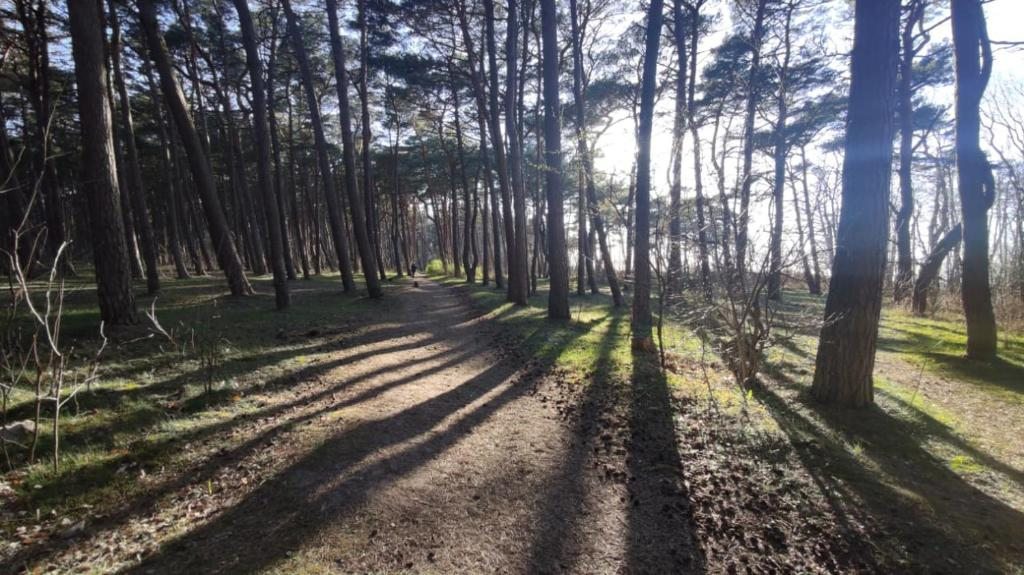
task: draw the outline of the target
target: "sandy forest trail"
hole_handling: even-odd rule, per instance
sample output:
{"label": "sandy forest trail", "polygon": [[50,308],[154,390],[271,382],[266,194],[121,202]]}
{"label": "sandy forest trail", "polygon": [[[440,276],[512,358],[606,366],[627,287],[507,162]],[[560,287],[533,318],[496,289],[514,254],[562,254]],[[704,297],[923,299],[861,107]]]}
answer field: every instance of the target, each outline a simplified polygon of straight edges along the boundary
{"label": "sandy forest trail", "polygon": [[[634,483],[596,462],[597,453],[626,450],[596,429],[592,413],[572,424],[545,395],[543,381],[550,379],[548,368],[516,352],[515,344],[450,289],[422,280],[419,287],[401,287],[369,327],[326,339],[337,350],[321,356],[315,376],[297,378],[287,404],[272,406],[274,414],[231,429],[236,445],[214,450],[214,457],[152,501],[144,514],[134,513],[113,527],[93,529],[47,561],[49,568],[82,564],[134,573],[320,572],[686,572],[698,567],[684,496],[655,470]],[[657,455],[633,456],[634,465],[657,464]],[[674,450],[674,440],[660,439]]]}

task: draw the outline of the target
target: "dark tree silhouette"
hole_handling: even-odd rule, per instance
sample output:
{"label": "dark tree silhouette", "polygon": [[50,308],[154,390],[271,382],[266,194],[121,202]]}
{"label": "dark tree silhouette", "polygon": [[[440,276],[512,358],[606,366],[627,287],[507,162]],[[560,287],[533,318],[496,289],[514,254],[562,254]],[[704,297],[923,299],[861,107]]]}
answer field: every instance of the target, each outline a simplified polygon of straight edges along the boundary
{"label": "dark tree silhouette", "polygon": [[112,112],[109,106],[109,89],[104,62],[105,58],[103,16],[98,2],[79,2],[71,0],[68,4],[82,140],[82,184],[88,204],[101,319],[108,324],[128,324],[136,322],[136,310],[123,225],[113,143]]}
{"label": "dark tree silhouette", "polygon": [[280,218],[271,172],[271,146],[267,113],[267,95],[264,79],[264,69],[259,57],[256,31],[246,0],[233,0],[238,14],[251,84],[254,131],[256,142],[258,183],[263,201],[270,243],[270,256],[275,292],[276,309],[286,309],[289,304],[289,296]]}
{"label": "dark tree silhouette", "polygon": [[974,359],[992,359],[996,356],[997,336],[989,276],[989,241],[987,213],[995,198],[995,188],[991,168],[980,146],[980,106],[992,71],[992,57],[981,0],[952,0],[951,8],[954,48],[956,63],[956,149],[958,185],[962,211],[963,241],[962,299],[967,327],[967,356]]}
{"label": "dark tree silhouette", "polygon": [[153,0],[137,0],[140,23],[145,35],[150,55],[158,74],[164,98],[186,152],[194,183],[199,192],[218,262],[225,274],[232,295],[247,295],[253,292],[247,279],[219,198],[207,157],[208,153],[200,138],[190,115],[165,43],[158,26],[156,10]]}
{"label": "dark tree silhouette", "polygon": [[648,9],[640,100],[637,161],[634,254],[633,258],[635,287],[632,311],[632,347],[638,350],[653,350],[652,317],[650,304],[651,288],[650,246],[651,141],[659,48],[663,17],[663,0],[652,0]]}
{"label": "dark tree silhouette", "polygon": [[562,170],[559,89],[559,50],[557,34],[557,9],[554,0],[541,0],[541,21],[543,45],[544,144],[545,148],[545,185],[547,204],[547,239],[550,286],[548,309],[548,317],[552,319],[570,319],[570,310],[568,300],[569,287],[568,272],[568,261],[563,212]]}
{"label": "dark tree silhouette", "polygon": [[842,202],[831,281],[817,353],[812,393],[819,402],[858,407],[873,403],[873,372],[881,307],[887,243],[895,103],[895,86],[899,52],[900,0],[856,0],[854,43],[851,61],[851,78],[843,170]]}

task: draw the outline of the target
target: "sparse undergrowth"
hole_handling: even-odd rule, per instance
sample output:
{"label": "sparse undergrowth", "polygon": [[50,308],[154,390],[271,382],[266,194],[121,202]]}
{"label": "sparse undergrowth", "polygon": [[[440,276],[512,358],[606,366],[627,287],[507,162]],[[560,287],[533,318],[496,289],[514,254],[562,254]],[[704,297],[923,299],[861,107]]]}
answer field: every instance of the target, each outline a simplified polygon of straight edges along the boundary
{"label": "sparse undergrowth", "polygon": [[[916,318],[892,309],[885,312],[876,382],[876,408],[851,412],[823,409],[808,401],[804,393],[812,373],[818,299],[787,292],[761,389],[746,391],[735,385],[721,361],[681,319],[666,322],[667,370],[659,370],[656,357],[634,356],[629,348],[629,309],[615,310],[606,296],[573,297],[570,322],[547,322],[544,289],[523,308],[506,303],[503,291],[435,276],[479,309],[497,326],[495,352],[554,364],[534,393],[593,449],[592,470],[599,480],[622,484],[627,499],[657,492],[669,527],[690,533],[707,570],[893,571],[1012,571],[1024,564],[1018,533],[1024,532],[1024,475],[1021,452],[1024,337],[1004,335],[999,363],[978,365],[960,358],[964,329],[950,320]],[[220,346],[212,377],[199,358],[179,353],[144,324],[118,332],[103,368],[104,380],[69,406],[63,440],[65,456],[58,474],[42,463],[3,476],[5,555],[47,539],[73,538],[87,524],[112,511],[130,509],[149,493],[171,489],[177,476],[219,453],[244,451],[252,439],[236,432],[241,422],[271,419],[288,406],[292,385],[314,385],[318,367],[343,333],[382,321],[377,306],[390,304],[342,294],[336,277],[294,283],[295,304],[287,314],[272,312],[269,294],[242,300],[225,297],[215,278],[169,283],[155,305],[160,324],[182,335],[194,327]],[[95,342],[96,313],[89,287],[71,288],[65,332],[85,354]],[[239,477],[211,477],[205,484],[211,495],[226,489]],[[28,396],[14,397],[11,420],[24,416]],[[680,551],[678,570],[692,568]]]}
{"label": "sparse undergrowth", "polygon": [[[146,476],[157,471],[172,475],[199,455],[181,447],[209,438],[248,417],[260,416],[267,404],[265,396],[295,381],[290,375],[317,361],[323,337],[360,322],[367,310],[367,298],[342,294],[339,278],[327,276],[293,284],[296,305],[286,313],[274,312],[269,279],[256,279],[257,296],[240,299],[225,294],[220,278],[208,277],[167,282],[158,298],[140,298],[139,307],[154,310],[160,325],[177,339],[178,349],[142,315],[139,324],[114,331],[103,361],[99,383],[82,392],[65,409],[61,426],[62,463],[56,472],[45,462],[24,466],[24,453],[11,448],[16,468],[2,476],[3,540],[9,542],[4,554],[53,535],[54,528],[71,537],[89,517],[121,506],[151,487]],[[89,281],[73,280],[68,283],[64,334],[82,354],[95,345],[99,318]],[[7,421],[30,419],[31,390],[14,390]],[[53,438],[45,424],[40,431],[40,449],[45,451]]]}
{"label": "sparse undergrowth", "polygon": [[[963,327],[952,320],[914,317],[898,309],[886,309],[882,324],[875,407],[850,413],[818,407],[803,392],[810,384],[817,331],[823,300],[787,291],[780,307],[778,334],[768,352],[769,368],[758,391],[745,393],[732,382],[722,364],[682,318],[666,322],[667,378],[677,413],[676,433],[691,495],[698,536],[710,567],[726,570],[752,564],[768,568],[802,565],[807,570],[920,569],[927,571],[1010,571],[1024,569],[1024,545],[1017,536],[1024,531],[1024,458],[1019,440],[1024,430],[1024,336],[1010,333],[1001,335],[1000,359],[990,364],[967,361],[962,354],[966,336]],[[544,321],[544,290],[524,309],[506,304],[503,292],[466,284],[459,278],[445,278],[501,322],[520,331],[546,330],[548,339],[585,325],[589,330],[561,353],[559,364],[577,376],[569,379],[586,388],[610,369],[619,385],[637,384],[630,374],[628,310],[614,311],[605,295],[573,298],[573,321],[563,325]],[[772,517],[759,526],[757,518]]]}

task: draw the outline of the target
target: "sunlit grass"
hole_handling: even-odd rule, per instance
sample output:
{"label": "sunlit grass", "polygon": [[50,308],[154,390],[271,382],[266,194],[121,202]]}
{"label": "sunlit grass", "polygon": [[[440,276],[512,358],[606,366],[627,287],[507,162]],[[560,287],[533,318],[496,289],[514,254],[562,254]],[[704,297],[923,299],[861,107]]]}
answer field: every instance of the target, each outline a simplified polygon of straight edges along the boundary
{"label": "sunlit grass", "polygon": [[[372,308],[368,299],[358,294],[346,295],[337,276],[325,276],[291,283],[293,306],[286,312],[275,312],[270,278],[251,278],[257,295],[247,298],[230,297],[221,277],[163,281],[162,291],[155,299],[155,313],[161,326],[175,337],[175,343],[156,333],[145,313],[153,309],[154,298],[138,294],[139,325],[106,330],[111,342],[102,356],[99,382],[81,391],[61,410],[61,466],[54,472],[50,458],[53,443],[51,408],[44,407],[36,464],[21,468],[13,484],[27,507],[45,514],[51,510],[106,505],[129,498],[141,489],[140,474],[185,464],[179,441],[202,436],[261,407],[248,395],[260,392],[265,384],[294,369],[312,363],[322,352],[317,339],[307,335],[343,327]],[[99,316],[94,291],[84,274],[67,282],[62,340],[80,356],[91,355],[99,344]],[[32,419],[34,392],[22,386],[12,393],[7,420]],[[202,370],[193,341],[217,342],[220,351],[212,375]],[[25,452],[11,447],[15,460],[25,458]]]}

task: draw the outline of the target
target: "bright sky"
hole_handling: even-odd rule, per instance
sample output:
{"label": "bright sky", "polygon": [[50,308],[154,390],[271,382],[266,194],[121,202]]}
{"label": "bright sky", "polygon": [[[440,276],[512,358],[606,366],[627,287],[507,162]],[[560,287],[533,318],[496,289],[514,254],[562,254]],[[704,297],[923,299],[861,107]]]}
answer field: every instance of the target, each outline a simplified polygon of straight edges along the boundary
{"label": "bright sky", "polygon": [[[596,167],[602,172],[619,174],[620,180],[628,177],[635,148],[631,121],[625,118],[601,139],[598,148],[600,155],[596,160]],[[985,7],[990,37],[996,41],[1024,41],[1024,0],[991,0]],[[995,46],[992,87],[1007,83],[1024,81],[1024,47],[1003,47]],[[656,195],[660,195],[667,188],[665,174],[668,166],[671,147],[671,129],[670,120],[666,119],[656,124],[652,144],[653,180]],[[950,36],[948,23],[937,31],[934,40],[940,40]],[[952,104],[953,94],[951,86],[946,92],[945,96]],[[660,106],[671,105],[671,98],[663,98]],[[711,46],[702,45],[702,52]],[[662,50],[674,48],[663,45]],[[685,157],[690,158],[689,153],[684,150]],[[852,38],[847,38],[846,43],[852,42]]]}

